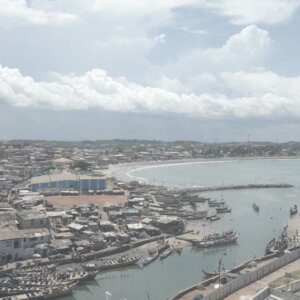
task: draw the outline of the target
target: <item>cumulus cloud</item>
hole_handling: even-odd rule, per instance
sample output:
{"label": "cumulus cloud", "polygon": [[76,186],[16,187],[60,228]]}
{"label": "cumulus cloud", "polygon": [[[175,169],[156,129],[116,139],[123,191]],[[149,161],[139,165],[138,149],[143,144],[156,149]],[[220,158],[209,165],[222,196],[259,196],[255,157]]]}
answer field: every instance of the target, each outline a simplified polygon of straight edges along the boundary
{"label": "cumulus cloud", "polygon": [[220,85],[216,85],[215,77],[221,72],[227,71],[232,72],[243,71],[255,71],[261,68],[261,66],[270,49],[271,41],[270,37],[267,31],[259,28],[255,25],[250,25],[243,29],[238,33],[228,38],[224,45],[218,48],[195,49],[188,53],[180,56],[175,60],[170,62],[163,67],[163,74],[168,77],[178,79],[185,88],[184,91],[215,91],[220,88]]}
{"label": "cumulus cloud", "polygon": [[257,0],[246,1],[228,0],[207,0],[205,5],[217,13],[231,18],[231,22],[235,24],[249,24],[256,23],[275,24],[284,22],[290,18],[300,7],[300,0],[263,0],[265,1]]}
{"label": "cumulus cloud", "polygon": [[59,26],[68,24],[72,23],[77,20],[77,16],[73,14],[56,11],[47,11],[40,9],[35,9],[29,6],[26,0],[0,0],[0,26],[5,27],[16,25],[28,24],[37,25],[52,25]]}
{"label": "cumulus cloud", "polygon": [[[225,94],[211,94],[207,93],[199,94],[182,94],[173,92],[160,88],[147,87],[129,81],[124,78],[113,78],[104,71],[97,69],[88,72],[81,76],[56,74],[56,80],[51,82],[37,81],[30,77],[24,76],[16,69],[0,67],[0,99],[7,104],[19,107],[40,107],[63,110],[92,108],[119,112],[170,113],[181,114],[204,118],[238,118],[261,117],[295,117],[300,118],[300,108],[299,95],[300,77],[290,78],[283,78],[270,72],[262,73],[225,73],[219,79],[221,84],[225,85],[231,93]],[[248,88],[250,92],[246,97],[243,93],[243,88]],[[261,84],[255,88],[257,82]],[[293,93],[288,89],[293,88]]]}

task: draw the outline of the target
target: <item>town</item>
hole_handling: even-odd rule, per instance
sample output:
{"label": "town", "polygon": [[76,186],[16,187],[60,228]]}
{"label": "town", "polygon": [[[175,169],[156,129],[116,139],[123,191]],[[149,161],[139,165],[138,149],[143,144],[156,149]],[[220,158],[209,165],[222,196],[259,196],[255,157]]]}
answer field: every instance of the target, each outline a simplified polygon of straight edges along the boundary
{"label": "town", "polygon": [[[45,299],[67,295],[72,292],[77,283],[93,279],[101,271],[137,265],[145,267],[157,259],[163,260],[170,255],[180,254],[184,245],[189,244],[201,249],[236,243],[239,235],[235,230],[221,232],[196,232],[192,221],[204,219],[208,222],[217,222],[222,214],[230,214],[232,209],[223,199],[212,199],[204,192],[235,189],[253,189],[288,188],[293,186],[285,183],[220,186],[205,188],[184,188],[170,189],[164,186],[147,184],[137,181],[123,182],[114,177],[110,177],[108,170],[111,165],[152,161],[170,161],[200,158],[233,157],[247,158],[260,156],[267,157],[293,157],[299,154],[300,147],[299,143],[275,144],[266,143],[224,144],[205,144],[192,142],[110,141],[100,142],[76,142],[14,141],[1,143],[0,148],[0,227],[0,274],[4,279],[0,281],[0,297],[32,293],[29,299]],[[291,245],[292,240],[284,239],[271,245],[268,254],[273,258]],[[204,271],[208,283],[220,276],[220,272]],[[259,212],[259,208],[254,202],[253,209]],[[240,271],[244,268],[240,267],[232,272]]]}

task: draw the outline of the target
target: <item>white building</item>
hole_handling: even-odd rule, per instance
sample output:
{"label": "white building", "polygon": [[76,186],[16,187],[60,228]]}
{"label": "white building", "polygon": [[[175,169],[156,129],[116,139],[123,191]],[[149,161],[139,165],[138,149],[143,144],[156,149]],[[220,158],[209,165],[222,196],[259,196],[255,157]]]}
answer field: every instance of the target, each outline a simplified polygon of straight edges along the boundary
{"label": "white building", "polygon": [[39,244],[46,243],[50,243],[51,239],[51,235],[48,229],[29,229],[19,230],[15,228],[5,228],[0,231],[0,263],[2,264],[8,261],[27,258],[31,257],[34,253],[34,247]]}

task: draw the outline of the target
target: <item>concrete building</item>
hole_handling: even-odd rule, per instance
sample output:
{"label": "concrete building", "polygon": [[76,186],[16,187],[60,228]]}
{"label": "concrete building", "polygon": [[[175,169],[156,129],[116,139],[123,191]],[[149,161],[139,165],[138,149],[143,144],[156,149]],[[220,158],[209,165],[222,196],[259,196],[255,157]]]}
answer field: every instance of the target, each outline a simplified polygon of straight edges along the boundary
{"label": "concrete building", "polygon": [[76,190],[80,192],[87,192],[90,190],[105,190],[106,186],[106,180],[104,177],[92,176],[84,174],[77,174],[69,172],[61,172],[63,173],[52,174],[39,176],[31,178],[31,191],[35,192],[41,189],[53,188],[61,190],[68,189],[72,189]]}
{"label": "concrete building", "polygon": [[17,219],[19,224],[20,229],[43,228],[48,227],[49,225],[49,220],[48,215],[44,212],[28,211],[24,210],[26,211],[19,212],[17,215]]}
{"label": "concrete building", "polygon": [[39,244],[49,243],[51,239],[51,233],[46,229],[29,229],[19,230],[15,228],[6,228],[1,230],[0,235],[0,263],[3,264],[9,261],[28,258],[34,254],[34,247]]}

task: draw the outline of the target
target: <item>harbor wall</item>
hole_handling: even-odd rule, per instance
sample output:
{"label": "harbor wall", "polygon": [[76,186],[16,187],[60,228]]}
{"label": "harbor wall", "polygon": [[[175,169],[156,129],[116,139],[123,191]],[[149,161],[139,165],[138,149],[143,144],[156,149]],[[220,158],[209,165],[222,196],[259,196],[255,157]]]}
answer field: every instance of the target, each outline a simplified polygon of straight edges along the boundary
{"label": "harbor wall", "polygon": [[268,275],[273,272],[294,261],[300,258],[300,248],[290,253],[286,254],[279,258],[261,267],[256,270],[243,275],[223,286],[222,286],[205,297],[205,300],[220,300],[241,289]]}
{"label": "harbor wall", "polygon": [[[300,258],[300,247],[295,247],[293,252],[287,254],[252,272],[241,276],[229,283],[221,287],[217,290],[206,296],[205,299],[209,300],[213,300],[222,299],[227,296],[265,276],[286,265]],[[216,276],[209,279],[196,284],[185,289],[181,291],[171,298],[169,300],[179,300],[183,296],[192,291],[196,289],[200,286],[206,286],[216,281],[218,276]],[[233,273],[238,272],[245,268],[252,260],[241,264],[230,271]],[[264,261],[268,259],[274,258],[279,254],[270,254],[256,259],[257,262]],[[201,293],[200,289],[198,293]]]}

